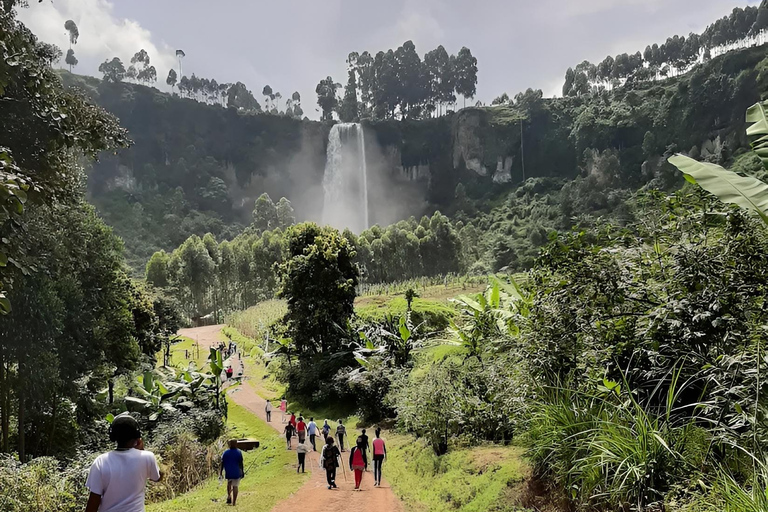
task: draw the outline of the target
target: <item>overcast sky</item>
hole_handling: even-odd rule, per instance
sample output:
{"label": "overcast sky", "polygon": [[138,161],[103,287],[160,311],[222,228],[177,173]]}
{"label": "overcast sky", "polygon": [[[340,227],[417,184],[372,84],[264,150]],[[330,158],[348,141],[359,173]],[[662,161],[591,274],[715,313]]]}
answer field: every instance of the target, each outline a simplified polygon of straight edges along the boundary
{"label": "overcast sky", "polygon": [[317,118],[315,87],[319,80],[331,74],[337,82],[346,82],[345,59],[349,52],[394,49],[410,38],[421,55],[442,43],[450,53],[457,53],[462,46],[468,46],[479,61],[478,99],[488,102],[505,91],[512,95],[529,87],[542,88],[547,96],[559,94],[565,70],[586,59],[597,63],[609,54],[642,51],[648,43],[662,42],[670,35],[702,31],[710,22],[729,13],[734,6],[757,5],[759,0],[466,0],[286,0],[282,2],[253,0],[45,0],[41,5],[36,2],[20,12],[20,19],[43,40],[68,49],[68,36],[63,26],[67,18],[76,21],[81,35],[74,52],[80,61],[75,72],[98,76],[98,64],[116,55],[126,62],[141,48],[147,49],[163,89],[170,66],[179,67],[174,56],[176,49],[184,49],[183,74],[217,79],[221,82],[243,81],[261,102],[261,90],[266,83],[286,98],[297,89],[301,94],[306,115]]}

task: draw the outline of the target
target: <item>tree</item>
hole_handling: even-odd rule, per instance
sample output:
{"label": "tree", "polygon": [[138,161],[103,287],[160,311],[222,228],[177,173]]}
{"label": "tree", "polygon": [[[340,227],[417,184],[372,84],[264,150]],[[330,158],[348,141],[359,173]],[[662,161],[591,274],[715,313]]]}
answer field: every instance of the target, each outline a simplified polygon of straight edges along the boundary
{"label": "tree", "polygon": [[103,79],[108,82],[117,83],[122,81],[125,76],[126,71],[122,62],[119,58],[115,57],[110,61],[106,61],[100,65],[98,70],[104,75]]}
{"label": "tree", "polygon": [[278,202],[276,206],[277,228],[286,229],[295,223],[295,219],[294,210],[289,200],[284,197],[282,197]]}
{"label": "tree", "polygon": [[157,72],[155,66],[148,66],[141,70],[138,74],[137,78],[139,81],[147,84],[156,82],[157,78]]}
{"label": "tree", "polygon": [[321,228],[311,222],[289,227],[287,260],[280,266],[283,284],[280,295],[288,301],[288,312],[286,318],[291,339],[301,357],[319,353],[335,353],[341,348],[340,327],[344,329],[354,312],[355,287],[358,281],[358,271],[353,261],[355,254],[345,238],[332,228]]}
{"label": "tree", "polygon": [[271,102],[274,98],[274,94],[272,89],[270,85],[265,85],[262,91],[264,98],[266,111],[271,111]]}
{"label": "tree", "polygon": [[175,70],[174,69],[170,69],[166,80],[166,84],[169,85],[173,89],[177,83],[178,76]]}
{"label": "tree", "polygon": [[65,63],[70,66],[69,67],[70,72],[72,71],[72,67],[77,66],[78,62],[78,60],[75,56],[74,52],[71,48],[67,52],[65,59]]}
{"label": "tree", "polygon": [[351,68],[348,73],[348,82],[346,87],[344,97],[339,112],[339,119],[343,122],[356,122],[359,118],[359,111],[357,95],[356,73]]}
{"label": "tree", "polygon": [[165,288],[169,286],[170,282],[169,270],[168,266],[169,262],[169,255],[164,251],[162,250],[154,253],[146,265],[145,277],[147,282],[153,286],[159,288]]}
{"label": "tree", "polygon": [[79,30],[77,26],[73,20],[66,20],[64,27],[69,33],[70,48],[71,50],[71,45],[76,45],[79,37]]}
{"label": "tree", "polygon": [[316,92],[318,96],[317,103],[322,110],[322,114],[321,119],[324,121],[329,121],[333,119],[333,112],[337,110],[339,102],[336,91],[341,88],[341,84],[334,82],[333,78],[329,76],[325,79],[320,81],[320,82],[316,88]]}
{"label": "tree", "polygon": [[563,97],[567,97],[573,95],[575,80],[575,73],[573,69],[569,67],[566,72],[565,77],[565,82],[562,91]]}
{"label": "tree", "polygon": [[232,107],[244,112],[253,113],[261,112],[261,106],[247,87],[242,82],[238,82],[230,86],[227,92],[227,106]]}
{"label": "tree", "polygon": [[474,98],[476,91],[476,86],[478,81],[477,76],[478,71],[477,60],[468,48],[462,47],[458,54],[456,62],[457,71],[456,82],[456,92],[464,98],[464,104],[465,108],[467,98]]}
{"label": "tree", "polygon": [[278,226],[279,220],[277,209],[270,197],[267,193],[263,193],[256,201],[252,216],[253,220],[253,226],[257,233],[268,231],[274,229]]}

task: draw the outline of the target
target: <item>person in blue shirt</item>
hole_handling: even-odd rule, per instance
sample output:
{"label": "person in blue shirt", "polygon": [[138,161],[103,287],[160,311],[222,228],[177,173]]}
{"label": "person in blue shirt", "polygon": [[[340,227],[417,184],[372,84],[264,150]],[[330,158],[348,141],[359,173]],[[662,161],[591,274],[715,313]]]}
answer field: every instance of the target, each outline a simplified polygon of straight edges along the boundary
{"label": "person in blue shirt", "polygon": [[227,480],[227,504],[236,505],[240,480],[244,477],[243,453],[237,447],[237,440],[229,440],[229,449],[224,452],[221,462],[219,475],[221,479],[223,471]]}

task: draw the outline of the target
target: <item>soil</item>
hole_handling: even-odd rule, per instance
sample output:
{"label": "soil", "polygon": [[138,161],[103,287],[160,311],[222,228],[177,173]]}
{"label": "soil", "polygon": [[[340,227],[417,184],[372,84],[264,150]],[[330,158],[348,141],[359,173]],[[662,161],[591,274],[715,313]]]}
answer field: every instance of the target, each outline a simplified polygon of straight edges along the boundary
{"label": "soil", "polygon": [[[364,472],[361,487],[362,491],[354,492],[354,477],[347,464],[346,469],[346,482],[342,468],[338,468],[336,481],[338,489],[328,490],[324,471],[319,466],[319,452],[307,454],[306,469],[311,474],[309,480],[294,494],[274,507],[271,512],[293,512],[297,510],[343,510],[354,510],[358,512],[403,512],[404,506],[395,495],[388,483],[383,478],[381,487],[374,487],[372,471]],[[247,409],[266,423],[265,402],[248,384],[228,390],[228,395],[232,401]],[[219,343],[222,339],[220,333],[222,325],[180,330],[179,334],[198,341],[202,347],[209,347]],[[277,404],[273,403],[272,421],[269,423],[277,432],[282,433],[284,428],[281,412],[277,409]],[[348,452],[343,452],[342,462],[348,462]],[[383,468],[386,473],[386,461]],[[239,366],[235,361],[234,368]]]}

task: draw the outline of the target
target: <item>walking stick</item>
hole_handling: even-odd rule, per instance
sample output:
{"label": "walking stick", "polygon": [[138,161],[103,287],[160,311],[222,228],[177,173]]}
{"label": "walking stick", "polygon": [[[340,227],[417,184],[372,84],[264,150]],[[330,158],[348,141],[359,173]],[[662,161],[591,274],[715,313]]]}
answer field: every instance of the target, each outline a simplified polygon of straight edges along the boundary
{"label": "walking stick", "polygon": [[345,483],[347,483],[347,479],[346,475],[345,466],[343,459],[339,455],[340,460],[340,464],[342,468],[343,475],[344,477]]}

